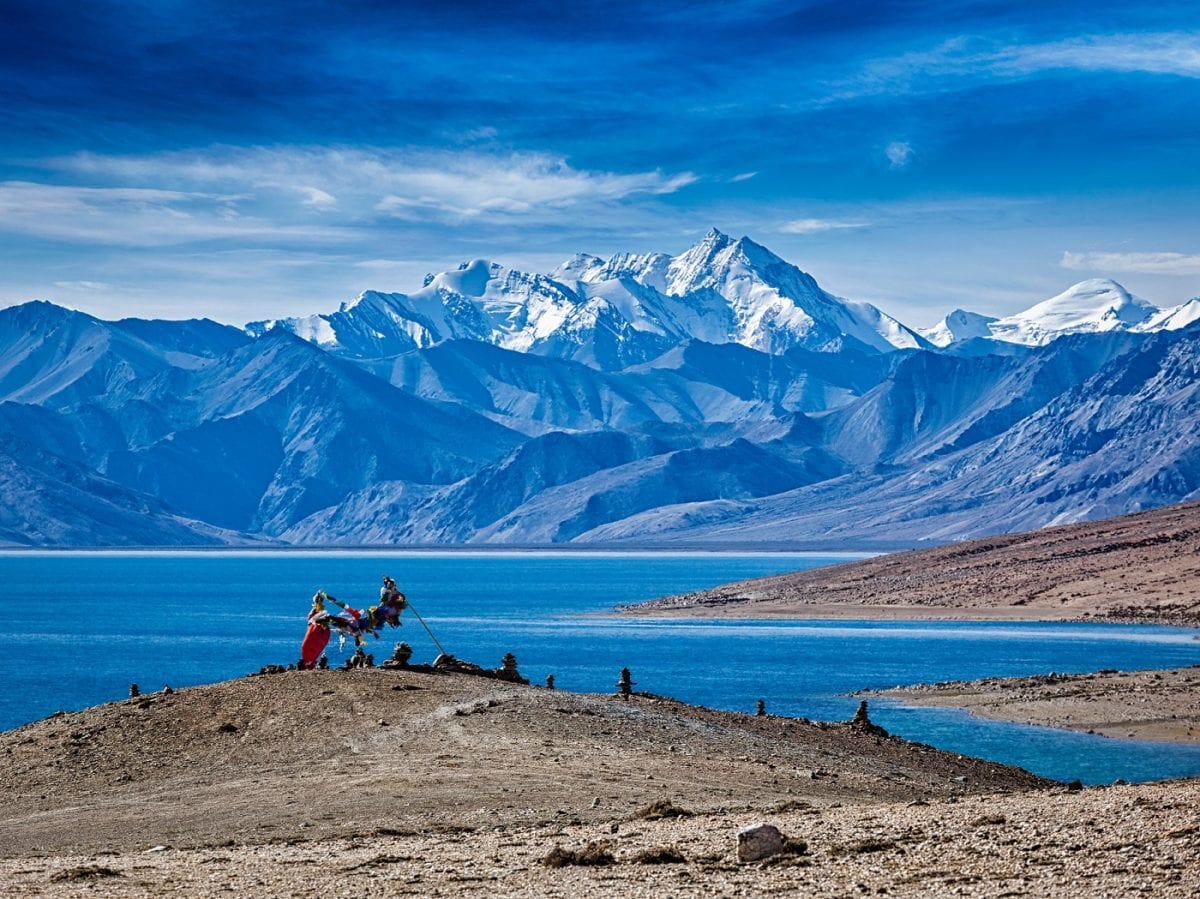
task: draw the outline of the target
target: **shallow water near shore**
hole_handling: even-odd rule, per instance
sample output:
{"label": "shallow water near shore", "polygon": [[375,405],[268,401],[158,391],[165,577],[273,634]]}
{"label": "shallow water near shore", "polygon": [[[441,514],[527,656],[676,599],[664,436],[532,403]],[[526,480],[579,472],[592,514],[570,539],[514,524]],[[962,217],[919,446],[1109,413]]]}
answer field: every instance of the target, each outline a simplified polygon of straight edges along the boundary
{"label": "shallow water near shore", "polygon": [[[516,653],[522,673],[537,684],[552,672],[560,689],[611,692],[621,666],[629,666],[639,689],[709,706],[750,712],[761,697],[769,713],[833,720],[850,718],[858,701],[843,694],[862,688],[1022,674],[1165,667],[1200,663],[1200,643],[1192,630],[1134,625],[829,621],[711,621],[596,617],[618,604],[842,560],[828,556],[777,554],[290,552],[190,553],[7,553],[0,556],[3,579],[0,728],[10,728],[54,712],[124,698],[132,681],[147,691],[223,680],[297,657],[311,595],[318,587],[356,606],[374,602],[381,574],[392,574],[450,653],[492,667],[506,651]],[[900,735],[947,749],[1023,766],[1045,776],[1096,783],[1200,775],[1200,747],[1126,741],[975,719],[955,710],[902,708],[881,703],[872,705],[872,719]],[[406,613],[404,626],[369,646],[381,662],[400,639],[414,646],[414,662],[431,661],[437,650],[415,619]],[[333,665],[350,653],[333,643],[329,652]]]}

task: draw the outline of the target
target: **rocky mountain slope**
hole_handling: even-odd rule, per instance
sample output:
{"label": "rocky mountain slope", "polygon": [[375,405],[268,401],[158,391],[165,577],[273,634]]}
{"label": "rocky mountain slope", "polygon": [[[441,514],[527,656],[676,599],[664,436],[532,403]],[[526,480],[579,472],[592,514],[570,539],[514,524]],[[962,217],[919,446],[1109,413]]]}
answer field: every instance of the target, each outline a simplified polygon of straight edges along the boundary
{"label": "rocky mountain slope", "polygon": [[8,473],[0,482],[6,508],[0,541],[12,545],[125,545],[263,541],[307,544],[552,543],[574,542],[904,546],[1095,518],[1200,496],[1196,390],[1200,300],[1158,311],[1112,282],[1087,282],[1004,320],[957,311],[923,337],[870,305],[834,298],[804,272],[750,240],[712,232],[682,255],[575,256],[549,274],[527,274],[479,260],[435,276],[413,294],[368,292],[331,314],[252,324],[244,331],[206,321],[105,321],[40,301],[0,310],[0,448]]}

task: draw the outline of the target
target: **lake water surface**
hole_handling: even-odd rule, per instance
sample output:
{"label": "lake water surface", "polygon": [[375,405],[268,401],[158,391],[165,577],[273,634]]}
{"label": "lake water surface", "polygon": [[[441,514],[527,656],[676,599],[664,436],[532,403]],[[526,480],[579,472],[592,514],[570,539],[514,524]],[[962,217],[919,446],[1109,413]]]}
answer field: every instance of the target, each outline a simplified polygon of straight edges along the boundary
{"label": "lake water surface", "polygon": [[[828,556],[772,554],[296,552],[194,553],[0,553],[2,581],[0,728],[13,727],[56,711],[124,698],[132,681],[146,691],[222,680],[297,658],[312,593],[319,587],[356,606],[376,601],[381,574],[392,574],[450,653],[492,668],[508,650],[517,655],[522,673],[536,683],[554,672],[559,689],[611,692],[621,666],[630,666],[639,688],[714,707],[750,711],[761,697],[771,713],[830,720],[850,718],[858,701],[843,694],[864,687],[1023,674],[1164,667],[1200,663],[1200,643],[1191,629],[1099,624],[695,621],[606,617],[614,605],[751,577],[840,561]],[[1126,741],[972,719],[954,710],[910,709],[875,704],[872,719],[898,734],[944,748],[1022,766],[1047,776],[1093,783],[1200,775],[1200,747]],[[414,662],[431,661],[438,651],[408,613],[404,625],[371,647],[381,662],[401,638],[415,647]],[[329,651],[334,665],[347,655],[333,641]]]}

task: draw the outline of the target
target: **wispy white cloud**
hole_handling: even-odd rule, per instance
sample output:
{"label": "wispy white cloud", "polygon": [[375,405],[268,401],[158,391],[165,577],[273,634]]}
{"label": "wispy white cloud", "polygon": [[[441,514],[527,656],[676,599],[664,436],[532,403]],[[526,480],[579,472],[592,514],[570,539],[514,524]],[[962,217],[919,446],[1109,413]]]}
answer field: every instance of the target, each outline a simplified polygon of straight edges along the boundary
{"label": "wispy white cloud", "polygon": [[1060,266],[1068,270],[1111,273],[1134,273],[1176,275],[1200,275],[1200,254],[1186,254],[1175,252],[1138,252],[1126,253],[1104,252],[1075,252],[1065,251],[1060,261]]}
{"label": "wispy white cloud", "polygon": [[54,286],[64,290],[107,291],[112,289],[112,285],[105,282],[90,280],[76,280],[72,281],[57,281],[53,282]]}
{"label": "wispy white cloud", "polygon": [[844,220],[815,218],[805,218],[787,221],[775,229],[782,233],[802,235],[841,230],[858,229],[868,227],[870,223],[863,221]]}
{"label": "wispy white cloud", "polygon": [[1055,42],[1007,47],[995,54],[993,65],[999,72],[1009,71],[1023,74],[1052,69],[1072,69],[1088,71],[1139,72],[1200,79],[1200,33],[1186,32],[1172,33],[1096,35]]}
{"label": "wispy white cloud", "polygon": [[652,171],[627,173],[578,169],[561,157],[538,153],[491,153],[474,150],[388,150],[290,146],[210,149],[116,156],[82,153],[43,161],[44,179],[0,182],[0,232],[70,243],[136,247],[158,247],[204,242],[242,246],[340,245],[363,240],[369,230],[387,231],[389,223],[454,226],[464,222],[553,226],[574,215],[598,220],[607,212],[621,216],[640,199],[674,193],[697,181],[695,174]]}
{"label": "wispy white cloud", "polygon": [[0,182],[0,230],[61,241],[122,246],[159,246],[217,239],[289,241],[336,241],[349,239],[352,235],[314,225],[275,221],[239,212],[237,198],[210,193],[138,187],[84,187],[21,181]]}
{"label": "wispy white cloud", "polygon": [[531,219],[563,209],[622,202],[634,197],[672,194],[699,180],[690,172],[670,174],[658,170],[629,173],[575,169],[564,157],[534,152],[491,153],[473,149],[377,149],[294,147],[215,148],[140,156],[106,156],[84,153],[51,161],[56,168],[71,174],[227,193],[249,192],[260,203],[298,197],[304,206],[328,209],[335,205],[358,217],[375,213],[407,219],[463,220],[489,215]]}
{"label": "wispy white cloud", "polygon": [[893,141],[887,145],[884,152],[889,162],[891,168],[903,168],[907,166],[911,160],[914,154],[911,144],[905,141]]}
{"label": "wispy white cloud", "polygon": [[1040,43],[1004,43],[977,37],[960,36],[941,43],[930,49],[870,60],[854,76],[835,85],[829,100],[852,99],[859,96],[945,89],[947,80],[960,77],[1022,78],[1049,71],[1068,70],[1087,72],[1141,73],[1200,79],[1200,32],[1180,31],[1176,32],[1096,34]]}
{"label": "wispy white cloud", "polygon": [[728,179],[730,183],[740,183],[754,178],[759,172],[754,171],[737,174]]}
{"label": "wispy white cloud", "polygon": [[327,192],[318,188],[308,187],[298,188],[302,194],[306,194],[306,198],[303,201],[306,205],[319,208],[326,208],[338,205],[335,197]]}

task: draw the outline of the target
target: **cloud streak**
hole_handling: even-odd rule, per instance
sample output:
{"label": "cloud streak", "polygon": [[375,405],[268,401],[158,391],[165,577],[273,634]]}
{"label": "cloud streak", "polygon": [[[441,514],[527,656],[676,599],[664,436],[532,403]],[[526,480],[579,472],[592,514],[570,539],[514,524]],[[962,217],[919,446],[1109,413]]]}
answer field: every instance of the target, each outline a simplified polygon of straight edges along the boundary
{"label": "cloud streak", "polygon": [[275,221],[239,212],[237,197],[209,193],[134,187],[86,187],[17,181],[0,182],[0,231],[70,242],[119,246],[161,246],[218,239],[279,242],[348,241],[352,235],[317,225]]}
{"label": "cloud streak", "polygon": [[1127,253],[1105,252],[1090,252],[1084,253],[1065,251],[1060,261],[1061,267],[1070,270],[1096,272],[1157,274],[1164,275],[1200,275],[1200,254],[1184,254],[1176,252],[1139,252]]}
{"label": "cloud streak", "polygon": [[963,81],[973,82],[982,78],[1019,79],[1053,71],[1132,73],[1200,79],[1200,32],[1173,32],[1084,35],[1056,41],[1021,43],[1002,43],[982,37],[958,36],[943,41],[934,48],[866,61],[857,75],[837,85],[825,103],[867,96],[942,91]]}
{"label": "cloud streak", "polygon": [[461,220],[493,215],[532,219],[568,208],[620,203],[637,197],[672,194],[699,180],[690,172],[668,174],[659,170],[625,173],[574,168],[563,156],[536,152],[489,153],[470,149],[393,149],[302,147],[220,148],[142,156],[103,156],[84,153],[52,160],[53,167],[78,176],[98,177],[142,184],[167,184],[235,194],[250,191],[258,201],[299,199],[302,205],[324,210],[343,207],[361,217],[373,212],[408,220],[437,219]]}
{"label": "cloud streak", "polygon": [[675,193],[699,180],[689,172],[669,174],[656,170],[630,173],[577,169],[562,157],[541,153],[486,153],[473,150],[420,150],[306,147],[220,147],[203,150],[120,156],[82,153],[43,161],[43,180],[0,181],[0,232],[89,244],[153,247],[217,241],[280,246],[319,243],[335,245],[362,239],[367,229],[436,224],[444,226],[472,223],[543,225],[562,221],[564,216],[602,217],[606,210],[623,210],[644,200]]}
{"label": "cloud streak", "polygon": [[782,224],[776,230],[782,233],[798,235],[806,235],[832,231],[861,229],[869,226],[869,222],[816,218],[804,218],[789,221]]}

